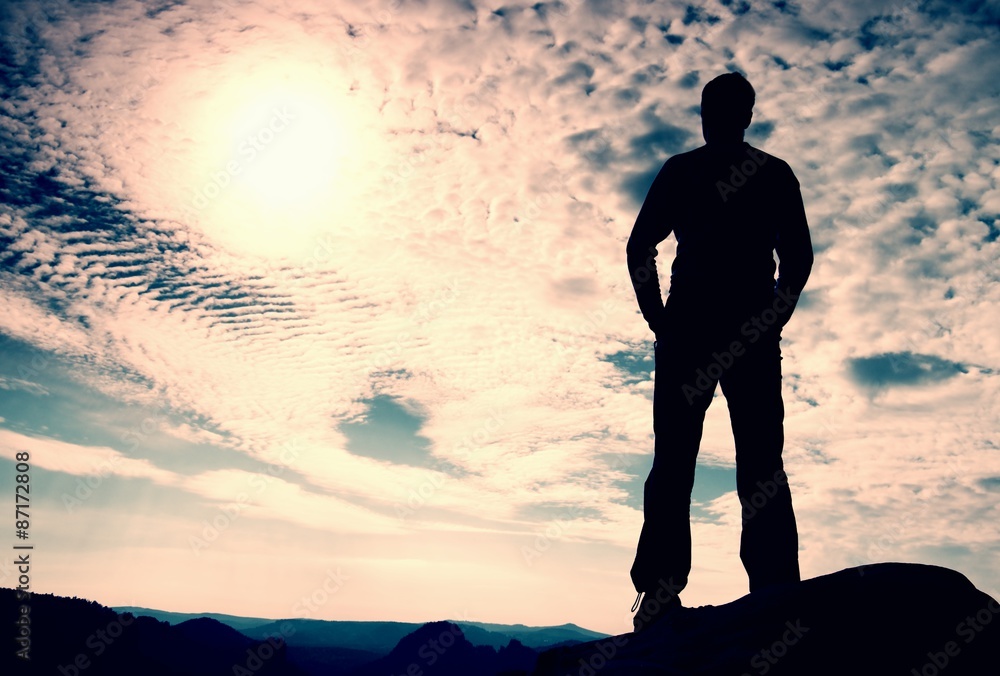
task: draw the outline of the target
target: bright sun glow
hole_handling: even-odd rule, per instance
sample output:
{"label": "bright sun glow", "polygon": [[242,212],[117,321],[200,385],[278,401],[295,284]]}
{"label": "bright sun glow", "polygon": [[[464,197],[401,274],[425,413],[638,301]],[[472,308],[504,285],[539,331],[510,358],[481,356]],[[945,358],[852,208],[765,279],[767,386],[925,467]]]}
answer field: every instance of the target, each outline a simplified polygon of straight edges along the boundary
{"label": "bright sun glow", "polygon": [[194,144],[189,182],[193,187],[191,202],[194,220],[207,235],[236,252],[275,257],[301,256],[325,231],[335,230],[338,219],[346,215],[361,178],[355,169],[368,150],[363,139],[370,137],[347,84],[328,68],[294,63],[263,65],[250,62],[233,68],[233,74],[202,101],[192,126]]}

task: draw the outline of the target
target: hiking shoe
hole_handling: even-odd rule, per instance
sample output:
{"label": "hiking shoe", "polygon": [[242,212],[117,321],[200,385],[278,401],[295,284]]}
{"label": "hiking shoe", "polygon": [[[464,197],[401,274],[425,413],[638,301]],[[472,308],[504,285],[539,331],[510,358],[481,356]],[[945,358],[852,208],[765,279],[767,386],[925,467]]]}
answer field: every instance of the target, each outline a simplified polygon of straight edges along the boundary
{"label": "hiking shoe", "polygon": [[658,599],[656,592],[639,592],[635,602],[632,607],[632,611],[636,613],[633,619],[634,633],[638,633],[664,618],[676,615],[683,607],[678,595],[670,595],[665,602]]}

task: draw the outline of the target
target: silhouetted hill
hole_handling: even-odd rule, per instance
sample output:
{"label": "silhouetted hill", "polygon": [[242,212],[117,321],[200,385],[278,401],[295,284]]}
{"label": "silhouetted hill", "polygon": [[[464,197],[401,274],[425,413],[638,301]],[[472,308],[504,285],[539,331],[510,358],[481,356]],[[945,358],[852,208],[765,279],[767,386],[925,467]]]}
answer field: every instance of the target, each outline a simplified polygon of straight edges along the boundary
{"label": "silhouetted hill", "polygon": [[[421,633],[427,625],[414,622],[367,622],[342,620],[282,619],[249,618],[219,613],[178,613],[134,606],[123,606],[116,609],[154,618],[179,626],[194,619],[211,618],[238,630],[242,634],[260,642],[272,637],[280,638],[286,646],[285,661],[309,676],[334,676],[353,673],[360,668],[372,665],[373,674],[392,662],[381,661],[395,649],[398,658],[401,641],[405,647],[409,636]],[[458,625],[466,641],[473,647],[486,647],[489,651],[478,652],[497,673],[522,674],[531,669],[539,649],[575,644],[607,635],[570,624],[551,627],[531,627],[521,624],[498,624],[447,620],[447,624]],[[417,655],[418,665],[423,668],[422,656]],[[454,654],[461,654],[465,648],[460,647]]]}
{"label": "silhouetted hill", "polygon": [[288,662],[309,676],[345,676],[351,674],[357,667],[372,663],[386,654],[335,646],[288,646]]}
{"label": "silhouetted hill", "polygon": [[525,675],[534,667],[537,656],[535,651],[522,645],[515,640],[511,640],[509,645],[498,650],[488,646],[475,646],[465,637],[461,628],[453,622],[441,621],[425,624],[416,631],[404,637],[386,656],[352,672],[352,676],[387,676],[399,674],[420,674],[424,676],[468,676],[474,674],[478,676]]}
{"label": "silhouetted hill", "polygon": [[[135,676],[172,676],[179,674],[194,676],[301,676],[302,672],[290,666],[285,659],[285,646],[279,642],[254,640],[215,620],[202,618],[173,626],[149,617],[137,617],[129,613],[118,613],[93,601],[45,594],[32,594],[27,600],[17,600],[15,590],[0,587],[0,625],[9,628],[8,647],[0,656],[0,674],[61,674],[65,676]],[[31,632],[30,663],[17,659],[14,648],[14,628],[21,604],[30,606]]]}
{"label": "silhouetted hill", "polygon": [[[567,644],[571,645],[607,637],[609,635],[583,628],[571,623],[557,626],[533,627],[521,624],[509,625],[475,622],[456,622],[462,629],[468,639],[475,645],[489,645],[499,648],[508,643],[511,639],[515,639],[525,646],[536,649],[542,649]],[[484,630],[484,634],[478,634],[475,629]],[[478,636],[483,636],[483,640],[477,640]],[[486,642],[489,640],[497,642]]]}
{"label": "silhouetted hill", "polygon": [[306,646],[347,647],[372,653],[378,656],[386,655],[404,637],[420,628],[420,623],[370,621],[366,622],[312,620],[314,619],[283,619],[245,630],[248,635],[261,640],[274,635],[283,636],[290,646]]}
{"label": "silhouetted hill", "polygon": [[[422,676],[524,676],[533,669],[536,676],[640,676],[647,674],[698,676],[894,676],[993,676],[1000,673],[1000,605],[957,572],[933,566],[893,563],[853,568],[798,583],[761,590],[724,605],[688,609],[641,632],[537,652],[513,635],[543,642],[594,633],[572,625],[539,628],[478,623],[433,622],[426,624],[300,620],[267,621],[251,630],[266,632],[255,639],[211,617],[191,617],[174,625],[149,617],[120,613],[92,601],[41,594],[31,595],[31,665],[19,661],[13,648],[0,655],[0,674],[61,674],[65,676],[171,675],[210,676],[391,676],[418,673]],[[11,630],[9,645],[13,646],[19,605],[15,590],[0,588],[0,622]],[[289,641],[264,638],[271,631]],[[389,636],[399,637],[391,647],[385,647]],[[251,619],[224,615],[239,623]]]}
{"label": "silhouetted hill", "polygon": [[[237,629],[243,634],[259,641],[278,636],[286,643],[286,661],[310,676],[338,676],[351,673],[356,669],[386,656],[408,635],[421,629],[421,623],[362,621],[335,621],[308,619],[278,619],[247,618],[216,613],[190,614],[129,606],[116,609],[149,616],[175,624],[201,617],[212,618]],[[511,653],[511,641],[521,648],[538,650],[565,645],[574,645],[584,641],[607,636],[571,624],[549,627],[533,627],[520,624],[511,625],[447,620],[460,627],[466,639],[474,646],[487,646],[502,652],[505,661]],[[527,657],[515,659],[516,664],[525,663]]]}
{"label": "silhouetted hill", "polygon": [[[180,613],[133,606],[121,606],[114,610],[152,617],[175,624],[198,617],[214,618],[248,636],[261,640],[271,636],[282,636],[290,647],[325,647],[373,653],[377,656],[384,656],[405,636],[420,628],[424,624],[409,622],[324,620],[310,619],[273,619],[251,618],[215,613]],[[606,634],[589,630],[570,623],[557,626],[535,627],[522,624],[505,624],[474,622],[459,620],[445,620],[460,625],[467,639],[474,645],[486,645],[496,648],[505,646],[514,638],[529,648],[541,649],[583,642],[608,636]]]}
{"label": "silhouetted hill", "polygon": [[120,613],[128,612],[136,616],[146,616],[175,625],[191,619],[202,618],[202,617],[214,619],[241,632],[245,629],[255,627],[274,622],[274,618],[263,618],[236,616],[227,614],[207,612],[199,613],[183,613],[166,611],[135,606],[116,606],[111,608]]}
{"label": "silhouetted hill", "polygon": [[913,676],[994,676],[1000,673],[1000,605],[961,574],[945,568],[917,564],[885,563],[853,568],[793,584],[761,590],[724,605],[689,608],[642,631],[544,652],[539,658],[534,676],[642,676],[647,674],[697,676]]}
{"label": "silhouetted hill", "polygon": [[204,618],[216,620],[257,641],[264,641],[271,637],[280,638],[286,644],[286,662],[310,676],[337,676],[348,673],[357,667],[371,662],[387,654],[403,636],[419,628],[418,623],[384,622],[337,622],[303,619],[279,620],[236,616],[218,613],[180,613],[133,606],[116,607],[119,612],[130,612],[136,615],[152,617],[178,626]]}

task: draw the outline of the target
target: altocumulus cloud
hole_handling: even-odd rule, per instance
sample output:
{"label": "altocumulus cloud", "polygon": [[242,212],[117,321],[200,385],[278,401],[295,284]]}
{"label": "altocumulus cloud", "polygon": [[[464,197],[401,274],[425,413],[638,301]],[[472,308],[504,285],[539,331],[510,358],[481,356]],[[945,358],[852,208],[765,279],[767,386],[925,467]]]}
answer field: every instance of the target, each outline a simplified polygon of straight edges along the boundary
{"label": "altocumulus cloud", "polygon": [[[557,604],[528,618],[523,611],[549,587],[567,595],[580,584],[627,597],[627,569],[638,528],[642,473],[650,452],[648,334],[636,311],[624,263],[624,244],[638,205],[663,159],[701,144],[697,99],[701,84],[727,69],[746,73],[759,94],[749,140],[789,161],[801,181],[818,257],[806,298],[784,336],[788,455],[809,576],[863,560],[937,557],[988,589],[1000,582],[989,561],[1000,545],[995,529],[996,422],[1000,417],[997,258],[1000,208],[997,93],[998,13],[989,3],[905,2],[793,3],[545,2],[499,9],[481,3],[301,2],[279,9],[264,1],[182,3],[9,2],[0,13],[0,195],[0,330],[8,341],[1,373],[6,446],[39,443],[41,468],[55,476],[83,478],[114,457],[117,515],[96,496],[50,532],[80,567],[48,571],[59,589],[105,596],[85,534],[107,521],[99,546],[122,551],[131,535],[174,589],[224,589],[230,567],[264,541],[299,554],[300,576],[334,553],[357,562],[352,580],[338,595],[342,616],[389,617],[398,605],[373,607],[366,592],[392,587],[390,598],[417,598],[397,581],[422,576],[426,614],[449,616],[468,598],[457,582],[491,576],[498,583],[474,613],[537,623],[575,621],[608,630],[615,609]],[[723,601],[744,590],[735,548],[739,512],[729,482],[733,456],[724,407],[716,403],[706,427],[692,603]],[[238,495],[264,486],[241,515],[188,574],[187,537]],[[518,563],[520,547],[555,522],[562,524],[553,546],[530,571]],[[171,554],[160,556],[139,523],[155,524]],[[155,500],[121,488],[131,481],[156,486]],[[263,557],[246,569],[247,581],[278,564]],[[397,509],[415,494],[420,506],[402,521]],[[141,590],[139,574],[123,570],[120,579]],[[663,243],[663,273],[673,244]]]}

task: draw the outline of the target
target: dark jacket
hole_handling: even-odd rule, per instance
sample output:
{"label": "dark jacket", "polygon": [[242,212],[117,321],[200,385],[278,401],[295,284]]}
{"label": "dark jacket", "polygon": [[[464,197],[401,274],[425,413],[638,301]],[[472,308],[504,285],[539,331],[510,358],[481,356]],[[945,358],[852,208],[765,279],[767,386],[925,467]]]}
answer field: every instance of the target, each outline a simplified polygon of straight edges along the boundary
{"label": "dark jacket", "polygon": [[[627,263],[641,313],[655,333],[664,317],[656,260],[656,246],[674,232],[678,244],[671,270],[668,302],[698,307],[704,313],[730,314],[764,306],[777,293],[794,304],[809,277],[813,261],[812,246],[798,181],[787,163],[745,143],[725,145],[707,145],[667,159],[648,192],[635,223],[627,247]],[[774,263],[775,251],[781,265]]]}

